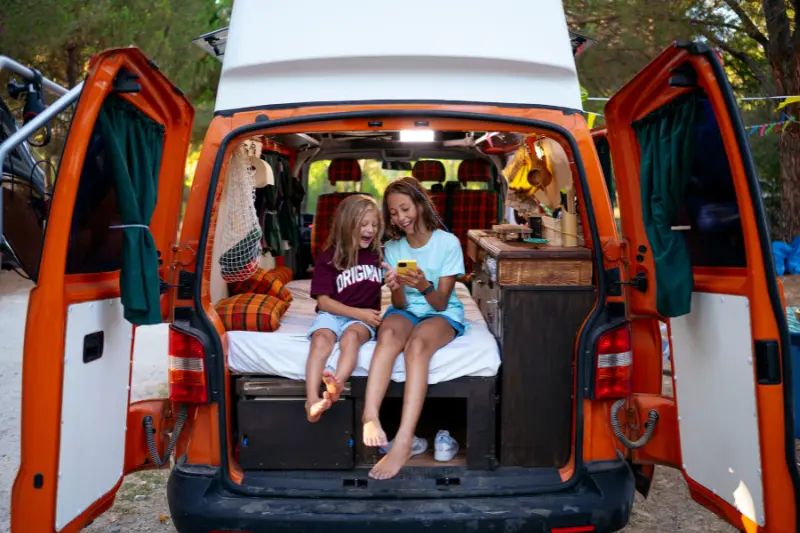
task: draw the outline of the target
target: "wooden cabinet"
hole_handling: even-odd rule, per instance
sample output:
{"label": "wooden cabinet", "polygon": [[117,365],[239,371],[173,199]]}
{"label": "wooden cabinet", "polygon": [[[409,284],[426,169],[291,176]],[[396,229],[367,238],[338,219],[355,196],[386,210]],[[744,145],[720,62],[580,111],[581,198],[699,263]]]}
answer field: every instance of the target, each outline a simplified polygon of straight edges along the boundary
{"label": "wooden cabinet", "polygon": [[500,343],[502,358],[500,393],[500,463],[505,466],[564,466],[569,459],[572,436],[574,373],[574,349],[578,331],[595,304],[596,292],[592,282],[593,263],[590,250],[580,247],[565,248],[516,242],[504,243],[486,231],[470,230],[468,252],[474,263],[473,295],[490,329]]}

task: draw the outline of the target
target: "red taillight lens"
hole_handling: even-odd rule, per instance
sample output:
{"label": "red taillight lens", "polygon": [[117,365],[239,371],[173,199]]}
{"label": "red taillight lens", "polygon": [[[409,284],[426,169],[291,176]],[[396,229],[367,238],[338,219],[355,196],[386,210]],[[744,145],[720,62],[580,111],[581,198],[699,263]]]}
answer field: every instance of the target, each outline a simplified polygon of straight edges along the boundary
{"label": "red taillight lens", "polygon": [[202,343],[196,338],[170,326],[169,335],[169,397],[171,401],[182,403],[206,403],[208,399],[204,363],[204,349]]}
{"label": "red taillight lens", "polygon": [[621,398],[629,396],[631,392],[632,362],[631,333],[628,324],[608,331],[601,336],[597,343],[595,383],[595,395],[596,399]]}

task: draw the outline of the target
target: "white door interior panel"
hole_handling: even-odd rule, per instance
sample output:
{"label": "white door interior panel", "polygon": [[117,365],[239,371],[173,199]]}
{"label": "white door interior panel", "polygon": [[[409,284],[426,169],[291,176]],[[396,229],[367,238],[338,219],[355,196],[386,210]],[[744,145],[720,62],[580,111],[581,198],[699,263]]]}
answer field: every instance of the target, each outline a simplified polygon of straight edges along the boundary
{"label": "white door interior panel", "polygon": [[747,297],[696,292],[692,294],[691,311],[688,315],[671,319],[672,344],[675,369],[674,374],[683,467],[688,476],[734,506],[745,516],[760,525],[764,526],[764,508],[752,334],[749,304]]}
{"label": "white door interior panel", "polygon": [[119,298],[71,305],[67,313],[62,401],[56,519],[55,529],[59,531],[115,486],[122,476],[124,461],[132,333],[132,325],[123,318],[123,308]]}

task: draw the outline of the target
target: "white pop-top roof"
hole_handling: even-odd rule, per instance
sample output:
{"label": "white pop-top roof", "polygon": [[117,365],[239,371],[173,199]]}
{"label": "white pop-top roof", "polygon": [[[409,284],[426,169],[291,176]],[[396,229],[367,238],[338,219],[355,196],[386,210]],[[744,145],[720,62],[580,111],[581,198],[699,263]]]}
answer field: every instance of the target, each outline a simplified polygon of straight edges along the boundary
{"label": "white pop-top roof", "polygon": [[274,0],[235,0],[229,29],[198,38],[195,42],[223,61],[215,111],[230,111],[270,105],[319,102],[400,101],[495,102],[509,104],[532,104],[581,110],[580,88],[561,0],[457,0],[310,0],[280,3]]}

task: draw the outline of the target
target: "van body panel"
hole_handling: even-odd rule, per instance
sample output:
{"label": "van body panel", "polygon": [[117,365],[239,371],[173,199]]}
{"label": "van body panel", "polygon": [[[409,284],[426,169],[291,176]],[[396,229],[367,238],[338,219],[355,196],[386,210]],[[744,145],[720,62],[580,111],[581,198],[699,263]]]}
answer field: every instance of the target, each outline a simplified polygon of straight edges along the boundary
{"label": "van body panel", "polygon": [[[149,228],[165,262],[160,269],[161,279],[168,279],[183,184],[183,174],[193,118],[192,106],[138,49],[130,48],[105,51],[93,59],[71,124],[59,170],[44,243],[38,285],[30,293],[23,360],[21,458],[12,493],[11,522],[13,531],[77,531],[110,506],[125,473],[156,467],[147,461],[147,446],[140,423],[149,414],[159,429],[168,430],[170,423],[163,400],[130,404],[130,378],[135,328],[122,315],[119,271],[104,271],[102,266],[89,273],[66,274],[67,260],[71,253],[71,234],[77,196],[87,152],[95,132],[95,123],[105,98],[112,92],[164,127],[164,143],[159,178],[158,200]],[[154,443],[160,454],[165,452],[164,432],[154,434]],[[162,300],[162,315],[169,311],[169,302]],[[127,424],[139,422],[140,426],[128,432]],[[94,469],[88,477],[83,468]]]}
{"label": "van body panel", "polygon": [[[505,32],[502,39],[488,39],[485,18],[475,15],[485,11],[485,4],[475,0],[463,1],[457,6],[414,0],[401,4],[344,2],[336,5],[318,0],[309,3],[289,5],[243,0],[233,6],[225,47],[222,71],[215,107],[216,112],[227,112],[272,104],[355,101],[431,100],[473,102],[487,101],[487,94],[495,101],[519,104],[532,104],[579,110],[581,106],[580,91],[570,39],[561,1],[545,0],[528,4],[504,0],[497,7],[528,23],[525,31]],[[421,28],[441,19],[449,22],[403,37],[403,28]],[[302,20],[304,34],[313,38],[298,39],[298,28],[278,21]],[[373,38],[392,29],[398,30],[392,38]]]}
{"label": "van body panel", "polygon": [[[681,467],[693,498],[740,529],[770,531],[797,531],[798,493],[800,482],[796,465],[791,412],[791,375],[785,312],[772,265],[770,244],[758,183],[738,110],[729,84],[716,55],[702,44],[676,44],[663,52],[608,102],[605,113],[620,207],[622,232],[627,243],[626,281],[641,273],[648,281],[648,289],[643,291],[624,284],[630,318],[662,318],[656,303],[656,268],[643,220],[640,169],[641,148],[634,128],[636,122],[693,91],[711,109],[728,165],[743,239],[742,266],[693,265],[693,289],[690,314],[670,319],[674,400],[635,396],[632,406],[639,409],[639,423],[646,418],[648,409],[657,408],[660,416],[655,435],[648,444],[632,453],[633,460]],[[765,381],[756,363],[757,350],[766,344],[775,345],[774,362],[780,368],[780,376]],[[660,349],[657,364],[654,356],[650,365],[634,366],[635,373],[649,372],[661,363]],[[650,381],[646,376],[636,376],[641,382]],[[739,461],[739,472],[731,463]]]}

